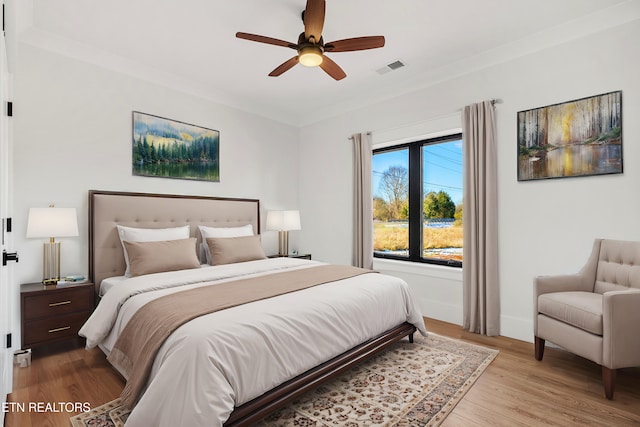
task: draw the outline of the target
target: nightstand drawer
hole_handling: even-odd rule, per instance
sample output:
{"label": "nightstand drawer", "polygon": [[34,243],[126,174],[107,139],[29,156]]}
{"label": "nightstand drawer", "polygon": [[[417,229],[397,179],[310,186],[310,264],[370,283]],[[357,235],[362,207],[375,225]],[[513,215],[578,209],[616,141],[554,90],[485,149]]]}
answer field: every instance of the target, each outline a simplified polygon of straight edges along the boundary
{"label": "nightstand drawer", "polygon": [[23,347],[29,347],[33,345],[50,341],[56,341],[60,339],[78,337],[78,331],[91,314],[90,310],[87,311],[49,318],[25,322],[23,325]]}
{"label": "nightstand drawer", "polygon": [[94,308],[94,298],[95,288],[92,282],[80,282],[60,287],[56,285],[49,285],[45,286],[41,283],[29,283],[21,285],[21,310],[22,348],[28,348],[78,338],[78,331],[91,314]]}
{"label": "nightstand drawer", "polygon": [[42,293],[31,296],[24,296],[24,306],[25,308],[24,317],[26,321],[52,316],[57,316],[80,311],[93,310],[93,287],[84,287],[82,288],[75,288],[58,292]]}

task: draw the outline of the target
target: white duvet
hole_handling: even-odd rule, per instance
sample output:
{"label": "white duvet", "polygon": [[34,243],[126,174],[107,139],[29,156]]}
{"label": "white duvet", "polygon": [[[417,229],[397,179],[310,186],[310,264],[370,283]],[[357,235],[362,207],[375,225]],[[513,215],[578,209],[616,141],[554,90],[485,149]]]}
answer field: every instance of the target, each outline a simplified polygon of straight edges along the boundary
{"label": "white duvet", "polygon": [[[146,389],[126,423],[126,427],[171,426],[222,426],[235,407],[247,402],[291,378],[405,321],[414,324],[422,334],[426,335],[422,316],[406,283],[400,279],[382,274],[366,274],[322,285],[202,316],[180,327],[167,339],[157,355]],[[107,354],[116,342],[117,337],[136,310],[147,302],[160,296],[198,286],[232,280],[237,277],[268,274],[287,269],[307,268],[321,263],[291,258],[275,258],[256,261],[175,272],[160,273],[128,279],[111,288],[102,299],[93,314],[81,329],[79,334],[87,338],[87,347],[100,346]]]}

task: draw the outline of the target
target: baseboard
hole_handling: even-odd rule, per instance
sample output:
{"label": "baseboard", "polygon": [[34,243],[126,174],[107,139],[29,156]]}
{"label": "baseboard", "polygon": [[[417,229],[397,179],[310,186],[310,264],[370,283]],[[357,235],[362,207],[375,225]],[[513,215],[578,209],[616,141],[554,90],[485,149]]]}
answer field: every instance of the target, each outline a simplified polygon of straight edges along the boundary
{"label": "baseboard", "polygon": [[533,325],[533,320],[510,316],[502,315],[500,317],[500,335],[510,338],[532,343],[534,338],[533,333],[534,328]]}
{"label": "baseboard", "polygon": [[[434,319],[461,326],[463,322],[462,307],[423,298],[417,299],[422,313],[425,317]],[[500,336],[518,340],[533,343],[533,322],[528,320],[511,316],[500,315]]]}

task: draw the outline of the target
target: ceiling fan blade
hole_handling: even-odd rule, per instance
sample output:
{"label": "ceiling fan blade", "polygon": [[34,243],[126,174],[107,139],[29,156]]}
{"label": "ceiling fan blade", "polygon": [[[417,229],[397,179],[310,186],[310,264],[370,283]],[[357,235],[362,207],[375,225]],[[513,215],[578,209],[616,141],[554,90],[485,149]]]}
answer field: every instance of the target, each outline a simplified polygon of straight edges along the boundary
{"label": "ceiling fan blade", "polygon": [[291,48],[292,49],[297,49],[297,45],[286,41],[269,37],[252,34],[241,32],[237,32],[235,37],[247,40],[273,45]]}
{"label": "ceiling fan blade", "polygon": [[366,37],[359,37],[339,40],[327,43],[324,46],[324,50],[328,52],[342,52],[363,50],[383,47],[385,44],[385,40],[384,36],[368,36]]}
{"label": "ceiling fan blade", "polygon": [[325,18],[325,0],[307,0],[306,6],[303,17],[304,17],[305,36],[308,41],[312,36],[316,43],[319,43],[321,37]]}
{"label": "ceiling fan blade", "polygon": [[298,63],[298,56],[294,56],[277,67],[268,75],[274,77],[275,77],[279,76],[290,69]]}
{"label": "ceiling fan blade", "polygon": [[332,60],[325,55],[323,55],[323,62],[319,66],[329,75],[336,80],[340,80],[346,77],[346,73],[342,70],[343,69],[339,66]]}

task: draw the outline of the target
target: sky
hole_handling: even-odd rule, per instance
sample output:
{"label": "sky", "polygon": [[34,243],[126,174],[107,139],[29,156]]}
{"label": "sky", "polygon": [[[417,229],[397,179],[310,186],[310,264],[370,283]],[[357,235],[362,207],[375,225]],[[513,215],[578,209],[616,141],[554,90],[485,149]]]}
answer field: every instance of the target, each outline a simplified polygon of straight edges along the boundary
{"label": "sky", "polygon": [[[462,202],[463,198],[462,184],[463,180],[462,140],[453,141],[423,146],[423,193],[426,194],[431,191],[437,192],[442,190],[448,193],[456,205]],[[392,166],[402,166],[408,169],[408,149],[390,151],[374,155],[372,166],[373,171],[372,184],[372,191],[375,196],[381,196],[379,189],[380,181],[385,171]]]}

